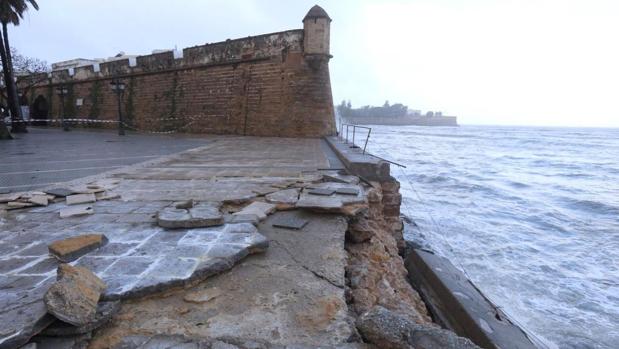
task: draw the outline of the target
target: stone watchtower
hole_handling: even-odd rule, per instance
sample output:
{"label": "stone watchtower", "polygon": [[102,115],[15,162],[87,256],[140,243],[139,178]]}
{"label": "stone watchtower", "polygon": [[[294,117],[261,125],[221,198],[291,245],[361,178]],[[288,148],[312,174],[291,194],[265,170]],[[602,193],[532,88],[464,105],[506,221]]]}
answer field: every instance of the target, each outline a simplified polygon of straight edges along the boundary
{"label": "stone watchtower", "polygon": [[319,69],[323,62],[328,62],[331,57],[330,52],[330,29],[331,19],[323,8],[315,4],[309,11],[303,20],[304,30],[304,42],[303,46],[305,58],[313,69]]}
{"label": "stone watchtower", "polygon": [[330,27],[331,19],[323,8],[315,4],[309,11],[303,20],[305,37],[304,40],[304,51],[306,55],[311,55],[315,54],[324,55],[330,55]]}

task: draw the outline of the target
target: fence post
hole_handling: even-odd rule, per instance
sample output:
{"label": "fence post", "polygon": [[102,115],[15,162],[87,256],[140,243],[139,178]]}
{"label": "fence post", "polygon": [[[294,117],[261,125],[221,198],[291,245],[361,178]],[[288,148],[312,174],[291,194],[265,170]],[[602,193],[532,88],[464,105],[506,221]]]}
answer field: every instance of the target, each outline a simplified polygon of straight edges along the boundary
{"label": "fence post", "polygon": [[372,130],[370,127],[366,138],[366,139],[363,149],[363,154],[365,154],[366,149],[368,141],[369,141],[370,135]]}

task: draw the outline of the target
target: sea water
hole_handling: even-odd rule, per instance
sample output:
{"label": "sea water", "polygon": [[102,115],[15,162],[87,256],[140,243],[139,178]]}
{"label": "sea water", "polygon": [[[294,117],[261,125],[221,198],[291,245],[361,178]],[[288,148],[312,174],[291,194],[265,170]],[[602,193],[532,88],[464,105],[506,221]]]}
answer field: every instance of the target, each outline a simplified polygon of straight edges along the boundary
{"label": "sea water", "polygon": [[[414,220],[415,224],[407,225],[405,237],[450,259],[456,267],[461,268],[486,295],[529,333],[551,348],[619,348],[619,129],[597,129],[471,126],[453,127],[373,126],[368,151],[384,158],[406,165],[405,169],[392,165],[392,174],[400,181],[403,198],[402,212]],[[364,138],[361,130],[356,139]]]}

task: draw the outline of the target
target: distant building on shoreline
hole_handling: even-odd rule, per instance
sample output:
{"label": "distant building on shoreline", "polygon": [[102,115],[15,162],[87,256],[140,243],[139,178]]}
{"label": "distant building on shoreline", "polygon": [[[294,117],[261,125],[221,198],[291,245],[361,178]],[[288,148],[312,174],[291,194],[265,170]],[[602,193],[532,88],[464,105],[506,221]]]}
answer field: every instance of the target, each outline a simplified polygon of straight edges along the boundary
{"label": "distant building on shoreline", "polygon": [[353,108],[350,102],[343,101],[336,109],[339,119],[352,124],[402,125],[435,126],[458,126],[456,116],[444,116],[442,112],[438,111],[429,111],[424,114],[419,110],[409,110],[407,106],[399,103],[390,105],[388,101],[381,107],[371,106],[366,106],[359,108]]}

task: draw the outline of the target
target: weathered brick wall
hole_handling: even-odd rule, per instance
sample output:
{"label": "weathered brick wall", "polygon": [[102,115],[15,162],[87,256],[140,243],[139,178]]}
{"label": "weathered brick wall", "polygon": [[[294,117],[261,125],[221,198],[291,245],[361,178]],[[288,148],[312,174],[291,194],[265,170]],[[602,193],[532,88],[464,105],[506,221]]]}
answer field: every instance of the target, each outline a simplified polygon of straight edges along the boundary
{"label": "weathered brick wall", "polygon": [[[328,65],[329,56],[316,57],[303,55],[304,30],[294,30],[283,32],[193,47],[184,49],[182,58],[174,58],[172,51],[138,57],[135,66],[130,66],[129,60],[120,60],[101,64],[98,70],[93,66],[79,67],[74,71],[62,70],[53,72],[51,77],[29,90],[31,102],[43,96],[50,107],[49,118],[60,118],[61,110],[60,98],[56,93],[56,87],[65,86],[70,92],[65,96],[64,111],[65,117],[105,120],[117,120],[117,98],[110,86],[112,79],[118,76],[127,85],[122,101],[123,114],[129,128],[147,131],[166,131],[175,130],[180,132],[292,137],[318,137],[335,133],[335,123]],[[82,100],[82,106],[75,105],[78,99]],[[117,127],[113,124],[103,124],[107,127]]]}

